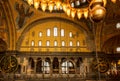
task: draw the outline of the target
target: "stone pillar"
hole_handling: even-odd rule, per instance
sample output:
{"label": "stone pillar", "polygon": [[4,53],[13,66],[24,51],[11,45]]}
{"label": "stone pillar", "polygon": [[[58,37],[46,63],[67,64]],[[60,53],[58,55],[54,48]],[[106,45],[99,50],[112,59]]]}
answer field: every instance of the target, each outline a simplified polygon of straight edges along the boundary
{"label": "stone pillar", "polygon": [[76,66],[77,59],[75,58],[74,64],[75,76],[77,73],[77,64]]}
{"label": "stone pillar", "polygon": [[36,69],[37,63],[37,59],[35,57],[34,62],[34,74],[36,74]]}
{"label": "stone pillar", "polygon": [[21,70],[22,69],[21,71],[23,72],[20,72],[24,74],[27,73],[27,66],[28,62],[26,58],[23,58],[22,64],[21,68],[22,66]]}
{"label": "stone pillar", "polygon": [[27,75],[28,63],[28,58],[26,58],[25,61],[25,67],[26,73]]}
{"label": "stone pillar", "polygon": [[[44,78],[44,72],[45,74],[44,69],[42,65],[43,71],[42,74],[42,78]],[[42,64],[43,66],[45,61],[45,60],[46,59],[42,58]]]}
{"label": "stone pillar", "polygon": [[61,63],[61,59],[58,59],[59,65],[59,74],[60,76],[62,72]]}
{"label": "stone pillar", "polygon": [[42,74],[44,74],[44,68],[43,67],[45,59],[43,57],[42,60],[42,66],[43,70]]}
{"label": "stone pillar", "polygon": [[52,77],[53,71],[53,58],[50,58],[51,63],[50,66],[50,74]]}
{"label": "stone pillar", "polygon": [[68,73],[66,74],[69,74],[69,69],[68,65],[69,59],[67,57],[67,65]]}

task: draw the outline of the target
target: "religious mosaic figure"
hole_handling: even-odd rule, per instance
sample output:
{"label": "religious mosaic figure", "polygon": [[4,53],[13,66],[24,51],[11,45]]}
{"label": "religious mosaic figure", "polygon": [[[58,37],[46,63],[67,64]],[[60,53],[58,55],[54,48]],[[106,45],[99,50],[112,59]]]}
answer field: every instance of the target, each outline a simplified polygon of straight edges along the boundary
{"label": "religious mosaic figure", "polygon": [[21,28],[22,28],[25,22],[26,17],[30,17],[33,13],[33,11],[30,12],[30,8],[28,8],[26,9],[22,3],[20,6],[18,2],[17,4],[16,2],[15,7],[19,15],[17,18],[17,23],[20,29]]}

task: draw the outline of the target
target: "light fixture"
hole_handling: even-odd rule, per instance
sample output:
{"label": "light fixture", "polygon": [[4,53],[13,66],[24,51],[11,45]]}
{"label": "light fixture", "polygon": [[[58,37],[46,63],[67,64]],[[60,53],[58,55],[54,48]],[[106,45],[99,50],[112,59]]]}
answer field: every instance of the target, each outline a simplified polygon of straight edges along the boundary
{"label": "light fixture", "polygon": [[111,2],[116,3],[116,0],[111,0]]}
{"label": "light fixture", "polygon": [[[59,10],[57,11],[62,10],[70,17],[80,19],[83,17],[86,19],[90,16],[92,17],[89,17],[94,19],[94,20],[98,19],[98,20],[102,19],[102,17],[104,18],[106,11],[104,7],[106,6],[107,0],[25,0],[23,1],[28,1],[26,2],[30,5],[33,5],[35,9],[39,9],[38,8],[42,10],[43,11],[49,10],[51,12],[54,10]],[[112,0],[111,0],[112,2],[114,1]]]}

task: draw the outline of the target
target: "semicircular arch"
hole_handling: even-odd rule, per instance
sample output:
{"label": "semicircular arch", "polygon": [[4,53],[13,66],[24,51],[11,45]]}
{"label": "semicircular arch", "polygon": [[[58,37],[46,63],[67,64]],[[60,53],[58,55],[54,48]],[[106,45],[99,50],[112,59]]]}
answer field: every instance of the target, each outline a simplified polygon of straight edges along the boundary
{"label": "semicircular arch", "polygon": [[20,37],[19,37],[17,42],[16,45],[16,49],[19,50],[20,48],[20,46],[23,40],[25,35],[30,29],[39,24],[40,24],[51,21],[58,21],[63,22],[69,24],[74,25],[74,27],[76,27],[83,31],[86,36],[87,36],[88,31],[89,32],[86,28],[81,26],[80,24],[67,19],[58,17],[48,17],[50,18],[45,18],[36,20],[26,26],[22,32]]}

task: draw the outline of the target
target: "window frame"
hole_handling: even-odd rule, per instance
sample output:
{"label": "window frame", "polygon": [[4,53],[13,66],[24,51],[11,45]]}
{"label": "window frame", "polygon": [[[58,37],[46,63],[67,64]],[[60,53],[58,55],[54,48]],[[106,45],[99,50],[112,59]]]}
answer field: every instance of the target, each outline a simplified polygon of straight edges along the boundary
{"label": "window frame", "polygon": [[57,37],[58,35],[58,27],[54,27],[53,29],[53,33],[54,35],[52,36]]}
{"label": "window frame", "polygon": [[51,34],[51,30],[52,29],[48,28],[46,33],[47,35],[48,38]]}

